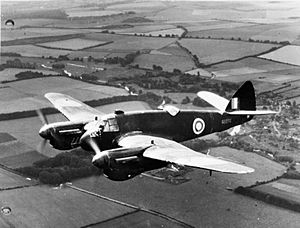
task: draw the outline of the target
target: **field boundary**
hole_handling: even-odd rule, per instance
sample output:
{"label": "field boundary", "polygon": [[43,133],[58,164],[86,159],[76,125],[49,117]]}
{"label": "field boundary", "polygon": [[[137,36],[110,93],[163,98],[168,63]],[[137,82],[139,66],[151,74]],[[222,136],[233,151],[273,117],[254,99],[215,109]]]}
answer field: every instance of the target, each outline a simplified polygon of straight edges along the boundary
{"label": "field boundary", "polygon": [[254,189],[251,187],[244,187],[240,186],[234,190],[234,192],[245,196],[259,200],[269,204],[277,206],[283,208],[298,212],[300,212],[300,205],[298,202],[281,197],[273,194],[264,192],[259,190]]}
{"label": "field boundary", "polygon": [[54,47],[46,46],[39,44],[34,44],[34,46],[48,49],[60,50],[75,51],[79,51],[86,50],[88,49],[97,47],[102,46],[113,43],[115,41],[109,41],[104,43],[103,43],[87,47],[79,49],[75,49],[63,48]]}
{"label": "field boundary", "polygon": [[[121,217],[132,213],[135,213],[139,211],[143,211],[151,214],[168,220],[179,224],[185,227],[194,228],[194,227],[186,223],[175,218],[173,218],[159,212],[151,210],[145,208],[141,208],[137,206],[130,204],[104,196],[87,190],[75,186],[69,185],[65,185],[68,187],[73,189],[87,194],[92,195],[99,198],[125,206],[126,206],[136,210],[125,214],[117,217]],[[90,227],[88,226],[99,224],[108,221],[107,219],[106,221],[102,221],[98,223],[92,224],[90,224],[82,227]],[[113,218],[108,220],[110,220],[117,218],[116,217]]]}
{"label": "field boundary", "polygon": [[[219,64],[230,62],[235,62],[240,61],[244,59],[253,57],[254,58],[261,58],[258,56],[265,54],[275,51],[278,49],[282,48],[284,46],[279,46],[281,47],[273,47],[266,51],[256,54],[245,56],[242,57],[237,59],[229,60],[224,60],[217,62],[209,64],[204,64],[205,68],[208,67],[209,67]],[[281,63],[283,62],[279,62],[277,63]],[[263,59],[262,57],[261,59]],[[266,60],[268,60],[267,58]]]}

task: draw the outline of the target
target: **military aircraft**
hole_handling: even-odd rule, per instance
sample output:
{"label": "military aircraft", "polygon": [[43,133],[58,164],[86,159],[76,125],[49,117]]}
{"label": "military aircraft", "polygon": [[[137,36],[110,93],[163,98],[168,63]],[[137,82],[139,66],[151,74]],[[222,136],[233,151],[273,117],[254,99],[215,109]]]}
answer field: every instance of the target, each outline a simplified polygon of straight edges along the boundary
{"label": "military aircraft", "polygon": [[210,92],[197,92],[198,96],[214,106],[217,110],[181,110],[173,106],[163,104],[159,110],[136,111],[126,112],[118,110],[110,114],[103,113],[67,95],[56,93],[48,93],[44,96],[70,121],[52,123],[48,123],[45,116],[40,112],[40,116],[44,119],[45,125],[39,130],[39,135],[47,141],[55,148],[61,150],[66,150],[81,146],[85,150],[91,151],[95,154],[91,162],[97,167],[103,170],[103,175],[112,180],[127,180],[143,172],[163,167],[170,163],[202,169],[219,172],[244,174],[254,172],[252,168],[230,161],[197,152],[180,144],[181,142],[228,129],[251,120],[255,115],[277,114],[269,110],[256,110],[256,102],[254,89],[251,81],[246,81],[229,100]]}

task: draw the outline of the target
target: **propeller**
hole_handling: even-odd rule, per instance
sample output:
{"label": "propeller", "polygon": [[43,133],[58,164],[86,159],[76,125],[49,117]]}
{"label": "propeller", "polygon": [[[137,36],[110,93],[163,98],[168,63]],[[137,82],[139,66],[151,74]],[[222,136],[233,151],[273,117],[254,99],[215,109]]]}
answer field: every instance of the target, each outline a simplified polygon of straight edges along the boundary
{"label": "propeller", "polygon": [[41,121],[44,125],[47,125],[49,122],[46,116],[47,115],[43,115],[45,114],[40,110],[42,109],[38,109],[37,111],[36,109],[37,114]]}
{"label": "propeller", "polygon": [[43,125],[44,126],[40,129],[39,134],[43,139],[38,145],[37,147],[37,151],[41,153],[43,153],[45,149],[46,143],[47,145],[47,140],[46,135],[47,137],[46,127],[49,123],[49,122],[46,116],[39,108],[37,111],[36,109],[37,114]]}
{"label": "propeller", "polygon": [[103,168],[105,165],[109,163],[108,153],[104,152],[101,152],[101,150],[97,142],[101,136],[103,127],[103,122],[99,121],[94,121],[85,125],[84,129],[87,131],[81,136],[80,140],[80,144],[84,146],[84,145],[88,145],[95,153],[94,158],[93,156],[92,162],[95,166],[99,168]]}

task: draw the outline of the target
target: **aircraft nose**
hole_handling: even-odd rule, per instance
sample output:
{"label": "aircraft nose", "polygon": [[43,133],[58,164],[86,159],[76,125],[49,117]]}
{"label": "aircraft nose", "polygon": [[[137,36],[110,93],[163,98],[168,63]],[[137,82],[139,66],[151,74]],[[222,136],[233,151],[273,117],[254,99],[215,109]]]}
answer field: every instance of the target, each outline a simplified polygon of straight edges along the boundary
{"label": "aircraft nose", "polygon": [[48,125],[44,125],[39,131],[39,134],[42,138],[47,139],[49,138],[49,129]]}

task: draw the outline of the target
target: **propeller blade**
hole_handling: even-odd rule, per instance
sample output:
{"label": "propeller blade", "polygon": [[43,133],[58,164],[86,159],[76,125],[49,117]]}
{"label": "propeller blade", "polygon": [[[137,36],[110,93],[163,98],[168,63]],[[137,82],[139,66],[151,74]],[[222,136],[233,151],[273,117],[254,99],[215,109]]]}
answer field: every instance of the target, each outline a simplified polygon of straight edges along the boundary
{"label": "propeller blade", "polygon": [[37,150],[38,152],[43,154],[47,143],[47,140],[45,139],[41,141],[37,147]]}
{"label": "propeller blade", "polygon": [[91,146],[91,147],[94,151],[96,155],[101,153],[101,151],[98,145],[95,140],[97,139],[90,137],[85,141]]}
{"label": "propeller blade", "polygon": [[49,123],[47,118],[45,114],[44,116],[44,113],[39,109],[35,111],[37,112],[39,119],[40,117],[41,122],[45,125],[46,124],[47,125]]}

